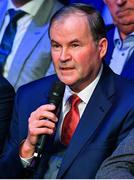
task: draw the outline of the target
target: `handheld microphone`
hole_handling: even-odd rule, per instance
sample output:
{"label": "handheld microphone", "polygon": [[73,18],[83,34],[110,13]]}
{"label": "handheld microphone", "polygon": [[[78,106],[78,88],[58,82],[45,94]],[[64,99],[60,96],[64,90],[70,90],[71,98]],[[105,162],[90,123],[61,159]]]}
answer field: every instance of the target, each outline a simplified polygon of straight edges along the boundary
{"label": "handheld microphone", "polygon": [[[54,111],[54,112],[57,116],[59,108],[59,107],[62,101],[64,93],[65,88],[65,84],[60,81],[57,81],[53,86],[49,96],[49,102],[50,104],[54,104],[56,107],[56,109]],[[34,156],[37,157],[41,157],[44,150],[44,146],[46,141],[46,136],[48,135],[40,135],[38,141],[36,145]]]}

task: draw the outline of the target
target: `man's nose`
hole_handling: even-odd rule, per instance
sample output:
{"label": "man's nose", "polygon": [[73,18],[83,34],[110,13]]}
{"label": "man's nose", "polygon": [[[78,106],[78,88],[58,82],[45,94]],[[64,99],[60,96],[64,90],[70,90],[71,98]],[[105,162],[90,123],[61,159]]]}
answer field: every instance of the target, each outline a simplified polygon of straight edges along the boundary
{"label": "man's nose", "polygon": [[116,4],[120,6],[124,5],[127,1],[128,0],[116,0]]}
{"label": "man's nose", "polygon": [[66,61],[70,59],[71,57],[70,53],[69,52],[67,49],[62,49],[60,56],[60,60],[62,61]]}

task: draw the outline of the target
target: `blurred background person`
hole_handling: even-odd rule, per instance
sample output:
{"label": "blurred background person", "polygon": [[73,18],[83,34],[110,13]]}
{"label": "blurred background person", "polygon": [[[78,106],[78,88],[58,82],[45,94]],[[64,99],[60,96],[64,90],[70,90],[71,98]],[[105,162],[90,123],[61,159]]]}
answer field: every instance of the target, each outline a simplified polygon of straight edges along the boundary
{"label": "blurred background person", "polygon": [[10,122],[12,114],[12,112],[14,101],[14,97],[15,93],[13,88],[7,80],[0,75],[0,155],[2,152],[4,147],[5,141],[9,133]]}
{"label": "blurred background person", "polygon": [[133,81],[134,81],[134,0],[104,0],[110,11],[113,18],[114,25],[107,35],[109,43],[108,50],[106,58],[106,62],[115,73]]}
{"label": "blurred background person", "polygon": [[133,129],[124,140],[123,140],[112,154],[112,155],[105,160],[102,164],[96,175],[96,178],[99,179],[134,179],[134,129]]}
{"label": "blurred background person", "polygon": [[[48,36],[48,27],[50,18],[56,10],[57,10],[63,5],[56,0],[5,0],[0,2],[0,72],[4,77],[8,79],[15,89],[17,91],[18,87],[24,84],[47,75],[53,74],[55,72],[53,66],[51,62],[50,49],[50,42]],[[62,2],[66,3],[65,0]]]}

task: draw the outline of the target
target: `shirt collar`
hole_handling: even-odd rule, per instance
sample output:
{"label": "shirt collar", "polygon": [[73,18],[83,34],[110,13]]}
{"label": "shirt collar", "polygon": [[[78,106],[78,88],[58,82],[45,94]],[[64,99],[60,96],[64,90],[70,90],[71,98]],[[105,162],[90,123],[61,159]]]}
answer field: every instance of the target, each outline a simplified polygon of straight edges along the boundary
{"label": "shirt collar", "polygon": [[[115,28],[114,37],[114,43],[115,45],[118,40],[121,41],[122,41],[120,37],[120,35],[117,27]],[[134,36],[134,32],[130,33],[127,37],[127,38],[131,36]]]}
{"label": "shirt collar", "polygon": [[[103,68],[103,63],[101,67],[101,68],[97,76],[94,80],[93,82],[92,82],[84,89],[77,94],[83,102],[87,104],[96,86],[101,76]],[[69,97],[73,94],[74,94],[69,87],[70,86],[66,86],[65,89],[64,97],[63,99],[63,103],[66,104],[68,100]]]}
{"label": "shirt collar", "polygon": [[120,37],[117,27],[115,28],[114,37],[114,42],[115,44],[117,40],[120,40]]}
{"label": "shirt collar", "polygon": [[8,2],[7,11],[9,9],[22,10],[28,14],[32,15],[30,16],[35,16],[37,12],[45,0],[33,0],[18,8],[14,6],[14,5],[11,0],[9,0]]}

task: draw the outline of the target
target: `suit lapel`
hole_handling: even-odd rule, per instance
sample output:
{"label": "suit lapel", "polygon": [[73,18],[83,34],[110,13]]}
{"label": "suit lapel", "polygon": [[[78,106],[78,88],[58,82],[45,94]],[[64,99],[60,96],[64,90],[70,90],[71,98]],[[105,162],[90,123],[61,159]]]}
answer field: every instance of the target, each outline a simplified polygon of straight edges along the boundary
{"label": "suit lapel", "polygon": [[133,79],[134,81],[134,51],[131,56],[127,62],[126,62],[122,72],[121,75],[123,77],[127,77],[129,79]]}
{"label": "suit lapel", "polygon": [[[38,42],[46,32],[47,30],[47,26],[41,27],[37,27],[35,23],[34,24],[33,20],[27,31],[18,49],[11,67],[8,75],[8,79],[10,82],[10,78],[12,79],[11,82],[15,85],[16,82],[19,77],[19,75],[23,69],[25,67],[23,67],[28,58],[37,44]],[[14,69],[15,71],[16,76],[14,76]]]}
{"label": "suit lapel", "polygon": [[[96,132],[99,132],[96,130],[100,127],[99,126],[103,121],[104,117],[110,108],[112,104],[110,100],[110,98],[114,93],[114,86],[113,82],[112,77],[108,77],[108,74],[104,75],[105,74],[104,72],[91,98],[85,110],[78,126],[67,150],[63,159],[62,165],[58,174],[58,177],[56,178],[61,178],[62,176],[69,167],[73,162],[79,153],[87,142],[90,143],[94,137]],[[109,83],[109,87],[108,85]],[[105,89],[105,93],[104,91]]]}

